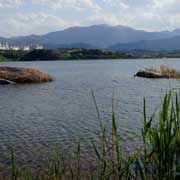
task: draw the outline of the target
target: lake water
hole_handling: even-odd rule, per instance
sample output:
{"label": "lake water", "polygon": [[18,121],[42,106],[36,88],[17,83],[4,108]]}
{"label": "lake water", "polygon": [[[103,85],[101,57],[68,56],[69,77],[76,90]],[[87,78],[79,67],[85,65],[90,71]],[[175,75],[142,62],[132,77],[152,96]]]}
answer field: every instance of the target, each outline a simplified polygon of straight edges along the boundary
{"label": "lake water", "polygon": [[112,99],[114,99],[114,109],[117,115],[117,121],[122,144],[125,151],[129,151],[135,146],[139,145],[141,141],[139,135],[141,130],[143,119],[142,110],[143,112],[143,97],[146,97],[148,109],[150,114],[161,102],[160,97],[163,97],[164,92],[172,88],[176,88],[180,87],[179,81],[173,80],[167,80],[163,79],[155,80],[139,78],[134,78],[133,75],[140,69],[147,67],[158,66],[161,64],[169,65],[180,70],[180,59],[173,59],[135,60],[108,60],[76,61],[32,62],[12,62],[0,63],[1,66],[19,66],[34,67],[52,74],[56,78],[55,82],[42,84],[10,85],[0,87],[0,166],[1,172],[6,169],[10,162],[10,150],[13,148],[18,159],[17,160],[20,165],[26,165],[33,166],[36,164],[40,164],[49,157],[57,143],[61,147],[62,151],[74,151],[76,142],[81,142],[84,155],[87,155],[91,149],[90,139],[98,142],[100,135],[100,127],[91,93],[93,89],[97,101],[103,122],[110,130],[111,120],[111,115]]}

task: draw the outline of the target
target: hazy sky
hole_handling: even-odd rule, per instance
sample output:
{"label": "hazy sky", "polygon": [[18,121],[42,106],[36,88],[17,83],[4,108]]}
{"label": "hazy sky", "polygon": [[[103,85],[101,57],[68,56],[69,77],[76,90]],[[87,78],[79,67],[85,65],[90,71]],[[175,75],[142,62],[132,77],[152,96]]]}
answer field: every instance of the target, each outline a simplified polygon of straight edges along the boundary
{"label": "hazy sky", "polygon": [[80,25],[105,24],[103,23],[114,25],[127,25],[135,28],[149,30],[149,31],[158,30],[171,30],[175,28],[180,28],[180,0],[0,0],[0,36],[11,36],[33,34],[43,34],[51,31],[55,31],[63,29],[71,26]]}

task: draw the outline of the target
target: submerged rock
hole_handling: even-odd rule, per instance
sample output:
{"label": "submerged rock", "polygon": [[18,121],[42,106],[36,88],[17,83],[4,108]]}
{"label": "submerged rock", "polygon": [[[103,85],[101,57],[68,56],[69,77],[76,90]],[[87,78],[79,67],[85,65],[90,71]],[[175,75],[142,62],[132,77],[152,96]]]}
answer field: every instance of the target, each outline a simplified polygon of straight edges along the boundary
{"label": "submerged rock", "polygon": [[0,84],[5,84],[22,83],[40,83],[53,81],[55,79],[52,76],[47,73],[39,71],[39,70],[31,68],[17,67],[0,67]]}

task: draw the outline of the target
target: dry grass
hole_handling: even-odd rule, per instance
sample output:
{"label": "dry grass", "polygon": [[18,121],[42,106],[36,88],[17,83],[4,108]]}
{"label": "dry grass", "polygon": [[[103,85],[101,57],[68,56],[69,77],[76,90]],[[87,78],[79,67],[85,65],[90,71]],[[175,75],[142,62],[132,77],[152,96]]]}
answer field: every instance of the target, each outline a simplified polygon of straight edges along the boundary
{"label": "dry grass", "polygon": [[5,79],[16,83],[39,83],[52,81],[55,79],[52,76],[47,73],[39,71],[39,70],[31,68],[13,67],[0,67],[0,77],[1,79]]}
{"label": "dry grass", "polygon": [[163,65],[162,65],[158,68],[148,68],[144,70],[151,72],[156,73],[166,78],[175,78],[179,79],[180,77],[180,71],[177,70],[173,68]]}

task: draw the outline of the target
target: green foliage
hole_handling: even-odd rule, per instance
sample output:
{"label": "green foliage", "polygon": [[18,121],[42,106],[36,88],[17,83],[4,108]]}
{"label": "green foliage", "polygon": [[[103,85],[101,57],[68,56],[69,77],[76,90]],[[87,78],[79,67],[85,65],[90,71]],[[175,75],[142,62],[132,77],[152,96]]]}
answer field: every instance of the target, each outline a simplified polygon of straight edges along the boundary
{"label": "green foliage", "polygon": [[[143,156],[139,158],[142,165],[139,163],[138,167],[141,173],[142,179],[178,179],[180,178],[179,174],[180,170],[179,168],[180,162],[180,124],[179,113],[180,104],[179,97],[176,93],[176,97],[172,97],[172,92],[166,94],[163,102],[162,109],[159,115],[158,124],[153,127],[152,125],[152,121],[154,118],[154,113],[148,122],[146,120],[146,112],[145,115],[144,127],[142,131],[143,143]],[[173,102],[172,98],[175,98],[175,103]]]}
{"label": "green foliage", "polygon": [[12,180],[16,180],[18,177],[18,169],[16,164],[13,150],[11,152],[11,178]]}
{"label": "green foliage", "polygon": [[11,61],[9,60],[13,61],[17,61],[20,60],[21,57],[25,55],[24,54],[27,52],[21,50],[17,51],[11,50],[8,51],[4,50],[5,51],[1,50],[0,51],[0,59],[4,59],[4,61]]}
{"label": "green foliage", "polygon": [[31,51],[23,56],[23,57],[20,59],[25,61],[34,60],[70,60],[87,59],[110,59],[130,57],[123,54],[118,53],[114,53],[110,51],[106,51],[95,49],[84,49],[78,48],[76,49],[65,49],[45,50],[35,50]]}
{"label": "green foliage", "polygon": [[6,61],[10,60],[9,59],[1,55],[0,56],[0,62]]}
{"label": "green foliage", "polygon": [[59,60],[70,60],[89,59],[109,59],[128,58],[132,58],[131,55],[129,55],[125,53],[117,53],[110,51],[94,49],[87,49],[77,48],[74,48],[70,49],[51,49],[35,50],[24,52],[26,51],[0,51],[0,59],[8,60],[25,61],[36,61]]}
{"label": "green foliage", "polygon": [[38,61],[59,60],[85,60],[90,59],[88,60],[99,59],[128,59],[157,58],[165,58],[163,57],[172,58],[179,58],[180,56],[180,52],[176,51],[170,52],[162,52],[140,51],[120,52],[115,52],[106,50],[94,49],[74,48],[63,48],[59,49],[48,49],[36,50],[26,51],[18,50],[20,51],[8,50],[0,50],[0,61]]}

